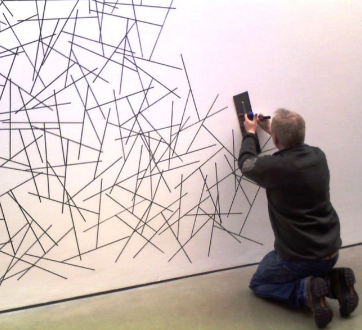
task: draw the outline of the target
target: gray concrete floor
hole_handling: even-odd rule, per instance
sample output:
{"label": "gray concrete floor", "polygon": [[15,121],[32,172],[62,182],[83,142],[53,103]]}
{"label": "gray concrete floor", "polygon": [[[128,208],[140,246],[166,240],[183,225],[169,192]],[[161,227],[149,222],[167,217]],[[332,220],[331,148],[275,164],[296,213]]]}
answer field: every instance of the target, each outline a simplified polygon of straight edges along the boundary
{"label": "gray concrete floor", "polygon": [[[54,305],[4,314],[0,315],[0,329],[28,329],[47,330],[76,329],[86,330],[95,329],[99,330],[116,329],[128,330],[139,329],[151,330],[156,329],[205,329],[210,330],[215,329],[270,330],[275,329],[282,330],[317,329],[311,314],[308,310],[297,310],[257,298],[248,288],[248,284],[256,266],[220,272],[116,293]],[[341,250],[338,266],[348,266],[354,269],[357,279],[356,289],[362,298],[362,246]],[[337,302],[330,300],[330,304],[334,311],[334,318],[327,329],[350,330],[357,330],[362,329],[362,313],[360,305],[348,319],[342,319],[339,315]]]}

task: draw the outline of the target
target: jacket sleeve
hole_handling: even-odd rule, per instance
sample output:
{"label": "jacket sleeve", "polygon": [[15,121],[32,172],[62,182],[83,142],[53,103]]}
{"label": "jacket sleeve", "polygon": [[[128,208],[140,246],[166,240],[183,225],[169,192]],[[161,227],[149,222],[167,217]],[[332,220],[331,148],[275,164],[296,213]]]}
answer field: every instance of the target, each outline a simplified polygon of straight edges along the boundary
{"label": "jacket sleeve", "polygon": [[247,178],[253,181],[262,187],[267,188],[275,187],[278,183],[279,177],[281,173],[279,169],[280,165],[277,160],[276,157],[267,155],[268,156],[264,156],[258,157],[261,151],[257,135],[250,133],[244,135],[240,152],[238,160],[238,165],[243,175]]}

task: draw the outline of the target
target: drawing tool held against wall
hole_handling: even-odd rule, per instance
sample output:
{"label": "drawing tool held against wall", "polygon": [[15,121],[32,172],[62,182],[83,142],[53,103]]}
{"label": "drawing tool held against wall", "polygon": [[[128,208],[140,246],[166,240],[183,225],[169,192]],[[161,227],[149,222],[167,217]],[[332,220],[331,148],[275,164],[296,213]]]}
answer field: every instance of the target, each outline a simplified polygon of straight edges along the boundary
{"label": "drawing tool held against wall", "polygon": [[[252,109],[248,91],[241,93],[233,96],[234,103],[235,107],[237,113],[240,126],[242,133],[243,137],[247,134],[244,127],[243,123],[245,119],[244,118],[244,117],[246,113],[249,120],[253,120],[254,116]],[[261,150],[259,143],[258,144],[257,149],[259,154]],[[267,116],[263,116],[260,120],[268,119]],[[255,134],[257,138],[257,133],[255,133]]]}

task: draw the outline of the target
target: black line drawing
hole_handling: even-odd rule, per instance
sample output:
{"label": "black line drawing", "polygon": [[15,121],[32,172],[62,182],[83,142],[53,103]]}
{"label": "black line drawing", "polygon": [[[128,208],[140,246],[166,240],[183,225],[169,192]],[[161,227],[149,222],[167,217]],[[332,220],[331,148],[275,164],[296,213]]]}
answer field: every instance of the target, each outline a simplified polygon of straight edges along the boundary
{"label": "black line drawing", "polygon": [[[251,248],[264,244],[242,233],[260,189],[240,175],[236,165],[238,149],[235,145],[235,131],[230,132],[230,145],[225,145],[207,124],[228,108],[217,104],[218,96],[213,96],[206,111],[198,105],[186,59],[182,54],[166,63],[157,60],[157,51],[168,21],[177,11],[173,0],[144,4],[134,2],[82,0],[29,0],[25,1],[0,1],[0,137],[0,179],[5,183],[0,189],[0,285],[16,285],[17,280],[27,281],[25,275],[36,269],[60,280],[68,279],[68,270],[78,268],[85,272],[97,271],[86,257],[102,249],[108,249],[114,263],[120,262],[129,252],[135,259],[145,250],[164,255],[167,263],[172,263],[178,255],[193,264],[193,252],[187,248],[206,232],[209,240],[197,242],[209,257],[217,240],[231,241],[236,245],[247,241]],[[62,252],[64,241],[71,239],[75,249]],[[175,85],[173,76],[182,77],[183,87]],[[224,199],[225,186],[232,190],[231,198]],[[166,235],[172,244],[164,245]],[[262,150],[270,148],[267,140]],[[50,214],[55,218],[50,219],[44,215]]]}

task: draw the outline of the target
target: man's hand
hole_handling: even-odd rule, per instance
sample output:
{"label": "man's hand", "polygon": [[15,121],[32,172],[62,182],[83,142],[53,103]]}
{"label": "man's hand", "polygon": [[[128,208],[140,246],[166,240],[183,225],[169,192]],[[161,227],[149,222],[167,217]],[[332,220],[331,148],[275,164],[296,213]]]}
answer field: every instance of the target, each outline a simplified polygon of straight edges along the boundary
{"label": "man's hand", "polygon": [[269,119],[261,119],[263,118],[263,114],[259,114],[258,116],[253,116],[255,117],[253,118],[257,117],[257,122],[262,129],[267,133],[270,135],[271,135],[271,120]]}
{"label": "man's hand", "polygon": [[246,113],[244,116],[244,120],[243,124],[246,132],[255,134],[256,133],[257,125],[258,122],[257,115],[254,115],[253,120],[250,120],[247,115]]}

